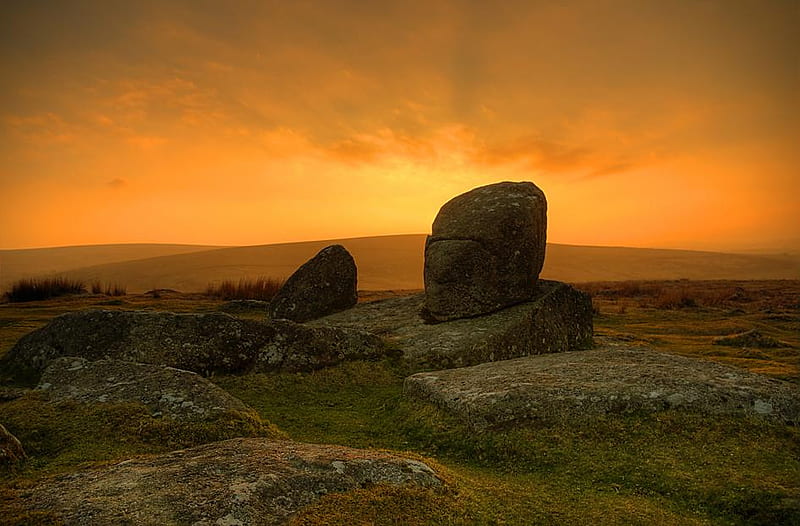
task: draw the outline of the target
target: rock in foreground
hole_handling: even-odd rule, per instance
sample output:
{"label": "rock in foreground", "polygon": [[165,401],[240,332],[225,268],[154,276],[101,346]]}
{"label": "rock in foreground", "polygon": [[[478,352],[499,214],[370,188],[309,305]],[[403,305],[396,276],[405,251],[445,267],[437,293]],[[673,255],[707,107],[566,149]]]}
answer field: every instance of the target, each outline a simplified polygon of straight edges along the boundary
{"label": "rock in foreground", "polygon": [[442,321],[485,314],[530,299],[534,292],[537,279],[544,263],[546,240],[546,200],[543,192],[531,182],[504,182],[476,188],[452,199],[442,206],[432,225],[432,233],[427,239],[425,249],[424,277],[426,296],[425,315],[433,321]]}
{"label": "rock in foreground", "polygon": [[442,485],[440,479],[426,464],[392,454],[334,446],[270,441],[263,439],[233,439],[155,457],[130,460],[111,466],[48,480],[22,494],[31,509],[54,512],[68,525],[123,524],[150,525],[275,525],[285,523],[293,514],[326,494],[357,489],[370,484],[415,485],[427,487]]}
{"label": "rock in foreground", "polygon": [[643,349],[601,348],[592,350],[522,358],[465,368],[419,373],[406,378],[404,385],[405,395],[431,402],[458,416],[474,429],[501,428],[529,421],[589,420],[601,414],[643,411],[653,412],[672,408],[708,414],[732,414],[753,415],[781,422],[800,423],[800,386],[724,365]]}
{"label": "rock in foreground", "polygon": [[355,262],[350,253],[341,245],[332,245],[325,248],[295,271],[287,280],[270,304],[269,312],[272,319],[287,319],[297,322],[304,322],[350,308],[357,303],[357,270]]}
{"label": "rock in foreground", "polygon": [[211,420],[225,413],[251,411],[244,403],[196,373],[163,366],[111,360],[100,360],[91,362],[83,358],[63,357],[52,361],[41,377],[39,389],[47,393],[50,400],[57,401],[70,399],[85,403],[104,403],[139,402],[146,406],[155,416],[184,421],[192,420],[196,421]]}
{"label": "rock in foreground", "polygon": [[222,313],[196,314],[179,314],[164,312],[90,310],[65,314],[55,318],[45,326],[21,338],[0,363],[0,369],[21,375],[39,375],[53,359],[64,356],[82,357],[89,360],[110,359],[169,366],[202,374],[314,370],[352,359],[375,359],[384,355],[386,349],[379,337],[356,330],[332,328],[311,328],[288,321],[258,321],[241,319]]}
{"label": "rock in foreground", "polygon": [[384,336],[393,346],[402,350],[404,360],[416,368],[441,368],[460,367],[524,356],[585,348],[592,346],[592,308],[589,296],[563,283],[540,280],[535,294],[531,301],[480,317],[455,320],[438,324],[425,324],[418,314],[425,299],[423,294],[360,304],[348,311],[332,315],[312,322],[313,326],[334,326],[360,329]]}

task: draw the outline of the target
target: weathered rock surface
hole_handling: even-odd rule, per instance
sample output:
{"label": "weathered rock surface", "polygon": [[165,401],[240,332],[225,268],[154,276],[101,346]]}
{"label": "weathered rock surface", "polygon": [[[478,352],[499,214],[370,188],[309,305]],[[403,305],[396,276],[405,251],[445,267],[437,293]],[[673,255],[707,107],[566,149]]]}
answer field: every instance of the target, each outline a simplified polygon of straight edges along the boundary
{"label": "weathered rock surface", "polygon": [[500,428],[531,421],[589,420],[601,414],[644,411],[653,412],[671,408],[708,414],[732,414],[753,415],[781,422],[800,423],[800,386],[728,366],[639,348],[606,347],[592,350],[522,358],[464,368],[418,373],[405,379],[404,390],[407,396],[431,402],[456,415],[475,429]]}
{"label": "weathered rock surface", "polygon": [[26,372],[30,374],[41,373],[53,359],[64,356],[82,357],[89,360],[110,359],[169,366],[206,375],[215,372],[228,373],[313,370],[353,359],[375,359],[385,355],[386,349],[379,337],[358,330],[331,328],[311,328],[288,321],[258,321],[241,319],[222,313],[196,314],[177,314],[166,312],[120,311],[90,310],[65,314],[55,318],[47,325],[21,338],[0,362],[0,370]]}
{"label": "weathered rock surface", "polygon": [[85,403],[140,402],[152,411],[153,415],[179,420],[210,420],[230,411],[245,412],[250,409],[241,401],[196,373],[163,366],[112,360],[100,360],[91,362],[83,358],[63,357],[52,361],[42,376],[38,388],[47,393],[51,401],[59,401],[69,399]]}
{"label": "weathered rock surface", "polygon": [[536,282],[544,262],[546,239],[546,199],[543,192],[531,182],[504,182],[477,188],[454,198],[443,205],[434,221],[431,234],[427,239],[425,249],[424,278],[426,297],[424,314],[432,321],[442,321],[485,314],[530,299],[534,293]]}
{"label": "weathered rock surface", "polygon": [[19,440],[9,432],[8,432],[4,426],[0,424],[0,470],[8,469],[14,466],[26,458],[24,450]]}
{"label": "weathered rock surface", "polygon": [[304,322],[353,307],[357,302],[357,270],[355,262],[350,253],[341,245],[332,245],[323,249],[311,259],[298,268],[287,280],[270,304],[269,314],[272,319],[287,319],[298,322]]}
{"label": "weathered rock surface", "polygon": [[440,368],[459,367],[523,356],[579,349],[591,346],[593,329],[591,300],[589,296],[563,283],[540,279],[534,299],[482,317],[455,320],[438,324],[425,324],[418,314],[424,300],[424,294],[359,304],[352,309],[311,322],[311,326],[334,326],[361,329],[383,336],[390,344],[403,352],[403,358],[415,368]]}
{"label": "weathered rock surface", "polygon": [[715,345],[748,348],[770,348],[791,347],[791,345],[768,336],[764,335],[756,329],[732,335],[723,336],[716,338],[711,342]]}
{"label": "weathered rock surface", "polygon": [[66,525],[126,524],[147,525],[282,525],[297,511],[328,493],[344,492],[371,484],[438,486],[442,483],[433,470],[424,463],[387,453],[333,446],[270,441],[263,439],[233,439],[154,457],[129,460],[116,465],[48,480],[22,494],[32,509],[58,513]]}

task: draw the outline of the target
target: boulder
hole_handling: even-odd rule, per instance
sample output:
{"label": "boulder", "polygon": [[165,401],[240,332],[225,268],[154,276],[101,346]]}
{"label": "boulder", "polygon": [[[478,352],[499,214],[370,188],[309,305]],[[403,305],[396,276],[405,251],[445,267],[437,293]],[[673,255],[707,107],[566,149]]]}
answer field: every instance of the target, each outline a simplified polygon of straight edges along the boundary
{"label": "boulder", "polygon": [[353,329],[325,328],[312,328],[288,321],[260,321],[240,319],[224,313],[182,314],[163,312],[90,310],[65,314],[55,318],[45,326],[22,337],[0,361],[0,370],[17,377],[38,376],[53,359],[64,356],[82,357],[90,360],[111,359],[168,366],[202,374],[313,370],[354,359],[377,359],[385,355],[387,349],[377,336]]}
{"label": "boulder", "polygon": [[9,432],[8,432],[4,426],[0,424],[0,470],[4,470],[12,468],[27,457],[19,440]]}
{"label": "boulder", "polygon": [[485,316],[457,320],[433,325],[424,323],[418,314],[425,300],[425,294],[420,294],[360,304],[348,311],[342,312],[311,322],[311,326],[333,326],[369,331],[385,338],[391,346],[401,351],[407,364],[413,368],[442,368],[459,367],[523,356],[580,349],[592,346],[593,333],[591,300],[588,295],[564,283],[539,279],[534,296],[528,301]]}
{"label": "boulder", "polygon": [[431,235],[427,238],[425,248],[424,279],[426,298],[423,314],[431,323],[485,314],[528,300],[533,296],[537,279],[544,263],[546,238],[546,199],[544,193],[531,182],[504,182],[477,188],[454,198],[443,206],[434,220]]}
{"label": "boulder", "polygon": [[583,351],[521,358],[463,368],[420,373],[407,377],[404,383],[405,396],[430,402],[455,415],[475,430],[501,428],[533,422],[590,421],[598,416],[612,413],[651,412],[674,409],[712,415],[722,414],[754,416],[784,423],[800,423],[800,386],[725,365],[645,349],[616,346]]}
{"label": "boulder", "polygon": [[101,360],[90,362],[84,358],[62,357],[52,361],[42,375],[38,389],[45,392],[51,401],[74,400],[84,403],[111,403],[138,402],[146,406],[154,416],[183,421],[202,421],[215,419],[225,413],[252,411],[245,404],[208,380],[195,373],[165,366],[127,362],[118,360]]}
{"label": "boulder", "polygon": [[272,319],[287,319],[297,322],[304,322],[353,307],[357,302],[357,270],[354,259],[342,245],[332,245],[323,249],[311,259],[298,268],[287,280],[270,304],[269,312]]}
{"label": "boulder", "polygon": [[283,525],[301,509],[327,494],[345,492],[373,484],[431,487],[441,486],[442,482],[433,470],[422,462],[389,453],[326,445],[271,441],[251,438],[227,440],[157,456],[135,459],[89,471],[49,479],[19,493],[31,510],[54,513],[67,525],[112,524],[163,525]]}

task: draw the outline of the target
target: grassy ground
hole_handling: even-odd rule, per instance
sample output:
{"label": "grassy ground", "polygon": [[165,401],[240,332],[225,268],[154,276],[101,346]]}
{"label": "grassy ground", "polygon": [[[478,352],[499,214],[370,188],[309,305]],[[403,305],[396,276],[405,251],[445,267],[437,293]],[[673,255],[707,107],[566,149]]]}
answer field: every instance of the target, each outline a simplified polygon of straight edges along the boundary
{"label": "grassy ground", "polygon": [[[292,439],[414,452],[439,466],[451,483],[448,490],[370,488],[324,498],[294,520],[299,524],[800,524],[800,429],[738,418],[724,418],[668,412],[597,419],[591,427],[575,425],[539,426],[476,435],[436,408],[406,401],[402,396],[403,367],[389,361],[373,363],[356,362],[309,374],[281,374],[214,377],[214,381],[252,406],[266,422],[274,423]],[[593,293],[598,316],[595,321],[598,337],[647,344],[666,351],[719,361],[797,382],[800,339],[800,282],[661,282],[645,284],[589,284],[581,286]],[[26,514],[9,488],[34,484],[41,476],[78,469],[96,461],[110,461],[136,454],[156,452],[226,436],[217,429],[182,429],[159,426],[134,406],[94,408],[71,405],[54,408],[33,395],[0,403],[0,419],[27,447],[30,459],[20,471],[0,477],[0,506],[10,510],[0,522],[47,522],[50,517]],[[59,313],[86,307],[153,309],[192,312],[214,310],[220,303],[200,297],[164,294],[161,298],[128,295],[121,304],[107,306],[108,298],[73,298],[27,305],[0,305],[0,355],[19,337]],[[712,346],[713,337],[754,328],[795,347],[755,350]],[[252,427],[229,430],[229,434],[264,434],[264,423],[253,422]]]}

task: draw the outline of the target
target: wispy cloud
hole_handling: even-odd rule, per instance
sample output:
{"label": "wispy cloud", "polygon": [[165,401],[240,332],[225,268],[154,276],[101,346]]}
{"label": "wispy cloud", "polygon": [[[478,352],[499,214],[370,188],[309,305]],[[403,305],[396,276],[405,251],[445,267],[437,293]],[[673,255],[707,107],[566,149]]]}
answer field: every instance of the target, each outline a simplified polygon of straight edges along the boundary
{"label": "wispy cloud", "polygon": [[106,183],[108,187],[112,188],[113,189],[120,189],[126,187],[128,184],[127,180],[126,180],[122,178],[115,178],[110,180]]}

